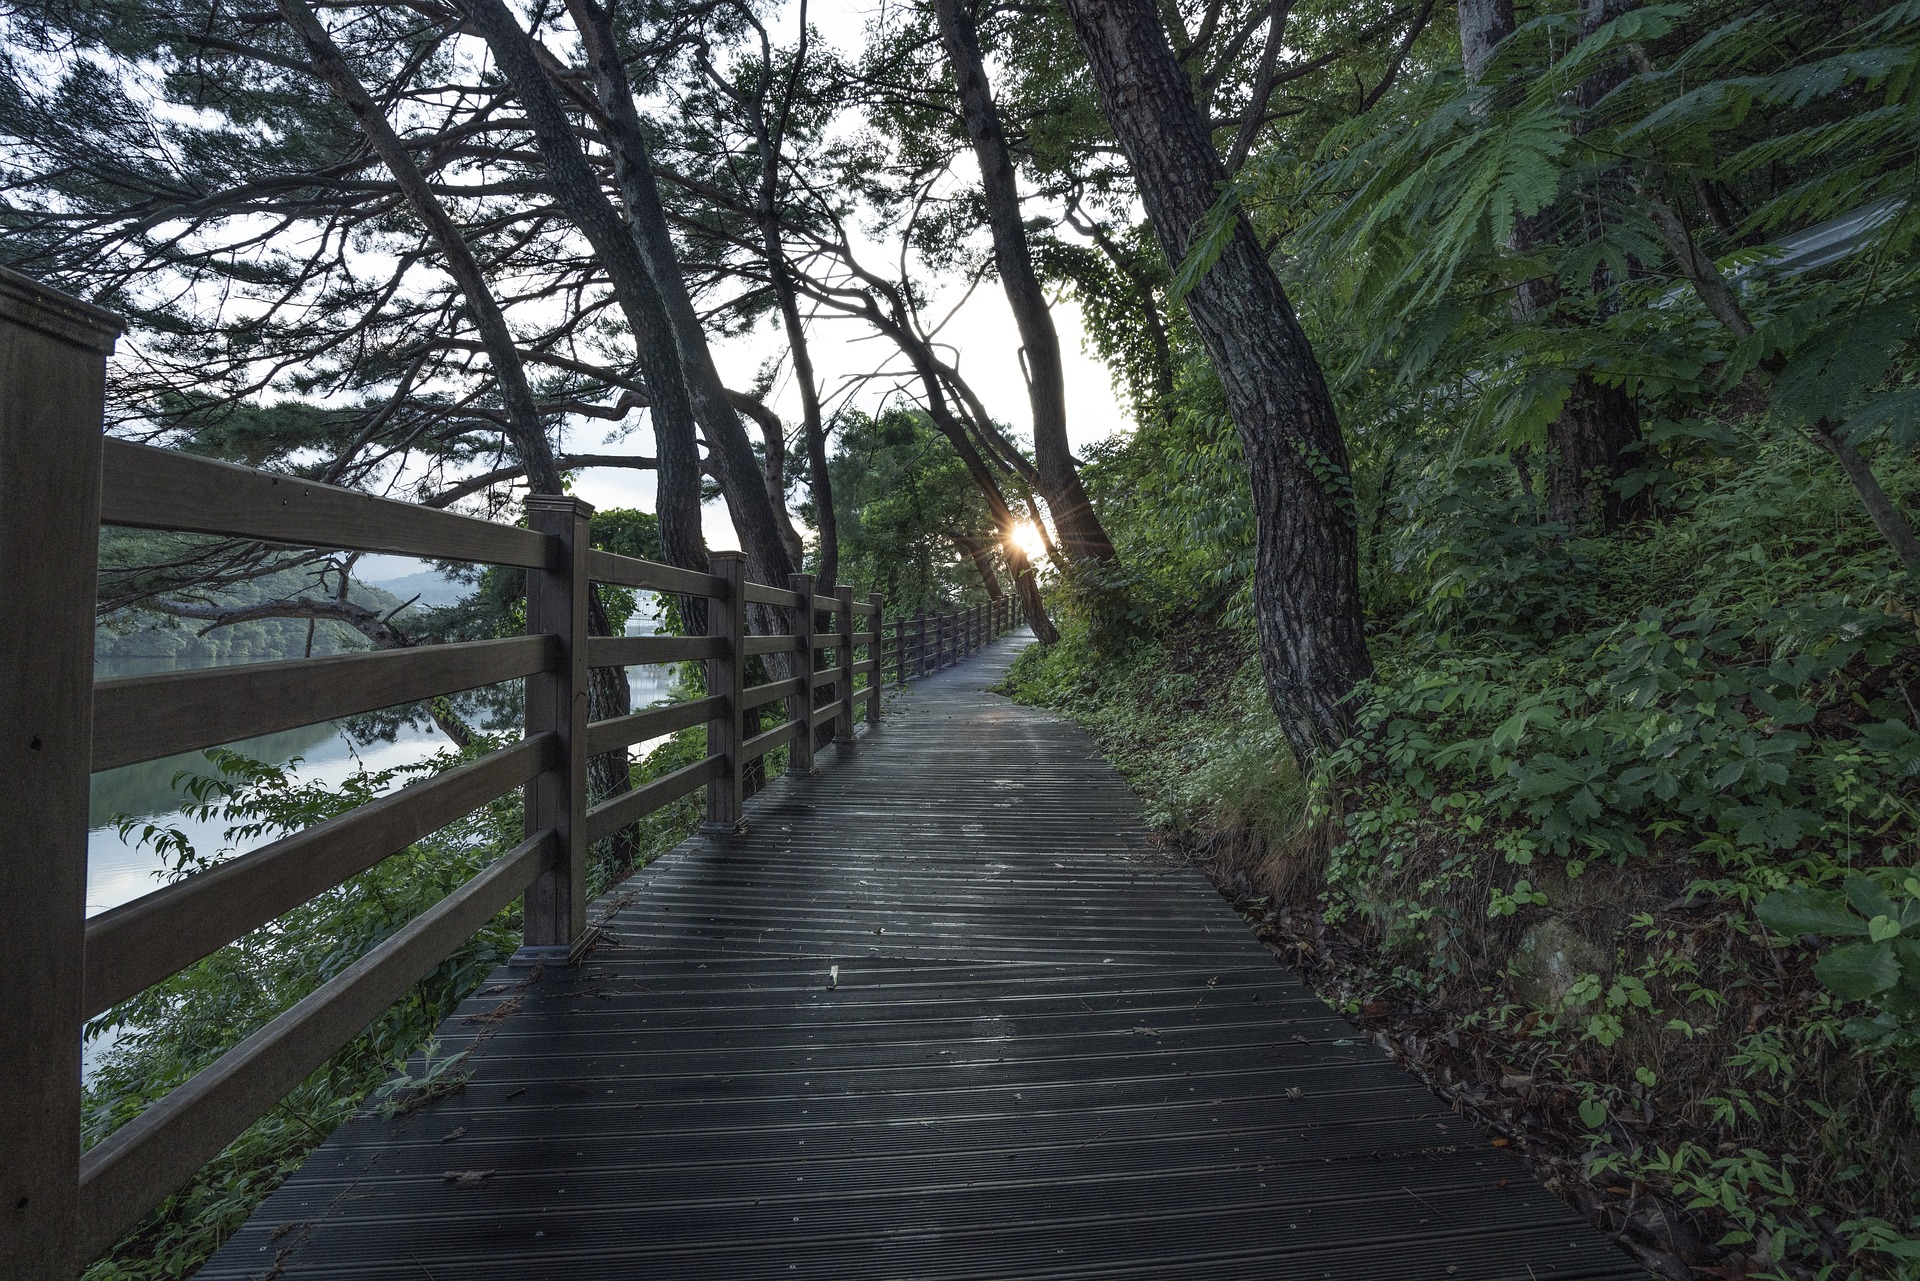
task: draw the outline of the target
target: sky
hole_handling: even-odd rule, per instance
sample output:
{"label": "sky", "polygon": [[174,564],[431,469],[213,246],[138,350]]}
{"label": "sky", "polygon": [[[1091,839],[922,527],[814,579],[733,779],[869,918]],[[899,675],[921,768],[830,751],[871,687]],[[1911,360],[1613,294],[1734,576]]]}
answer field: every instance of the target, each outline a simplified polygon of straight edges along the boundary
{"label": "sky", "polygon": [[[996,279],[983,280],[939,333],[948,357],[976,390],[990,414],[1030,437],[1030,418],[1013,316]],[[1105,366],[1084,351],[1081,312],[1070,299],[1053,306],[1065,368],[1070,440],[1076,449],[1132,427]],[[830,397],[845,378],[872,372],[893,350],[856,319],[822,315],[812,322],[810,347],[824,394]],[[712,346],[716,365],[729,388],[750,388],[764,363],[785,353],[786,343],[776,317],[769,316],[754,333]],[[865,25],[884,9],[870,0],[808,0],[807,16],[820,38],[851,56],[863,46]],[[622,469],[598,469],[575,473],[574,492],[596,506],[653,509],[653,473]],[[569,451],[653,453],[650,430],[638,430],[609,446],[607,423],[576,419],[563,442]],[[715,549],[738,549],[739,543],[723,505],[714,502],[705,512],[706,541]],[[769,401],[791,428],[800,421],[800,401],[789,374],[777,382]],[[870,412],[880,409],[892,390],[887,383],[876,381],[844,402]],[[801,7],[790,2],[771,31],[776,40],[792,40]],[[862,257],[875,262],[896,261],[897,248],[870,242],[857,245]],[[958,282],[948,282],[943,300],[926,309],[927,316],[939,316],[959,298]],[[901,369],[904,363],[896,358],[888,368]]]}

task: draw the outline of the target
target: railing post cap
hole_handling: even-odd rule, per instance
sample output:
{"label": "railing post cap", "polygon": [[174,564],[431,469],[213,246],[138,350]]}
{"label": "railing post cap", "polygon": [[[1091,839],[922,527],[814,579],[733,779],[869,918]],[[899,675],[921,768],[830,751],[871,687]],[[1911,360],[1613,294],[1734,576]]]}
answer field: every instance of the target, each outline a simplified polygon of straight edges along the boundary
{"label": "railing post cap", "polygon": [[112,352],[126,324],[120,316],[46,285],[31,277],[0,266],[0,317],[37,330],[86,350],[106,355]]}
{"label": "railing post cap", "polygon": [[789,584],[804,585],[810,588],[815,584],[817,575],[810,573],[796,572],[789,575]]}
{"label": "railing post cap", "polygon": [[709,559],[710,569],[724,562],[745,562],[747,558],[745,551],[731,550],[709,551]]}
{"label": "railing post cap", "polygon": [[526,495],[522,503],[528,511],[563,512],[591,517],[595,510],[591,503],[571,494],[555,494],[538,493]]}

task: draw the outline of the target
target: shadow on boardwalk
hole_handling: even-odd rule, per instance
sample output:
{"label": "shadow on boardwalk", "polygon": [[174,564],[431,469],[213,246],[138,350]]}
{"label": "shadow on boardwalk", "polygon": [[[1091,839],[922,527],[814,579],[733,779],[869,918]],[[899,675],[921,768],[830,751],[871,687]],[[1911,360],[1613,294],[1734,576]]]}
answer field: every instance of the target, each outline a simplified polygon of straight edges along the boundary
{"label": "shadow on boardwalk", "polygon": [[441,1029],[445,1047],[478,1043],[466,1089],[399,1122],[364,1117],[340,1129],[198,1276],[204,1281],[240,1278],[923,1278],[1160,1277],[1561,1279],[1646,1275],[1349,1028],[1273,960],[1199,874],[1158,860],[1146,843],[1134,798],[1077,726],[987,693],[1025,639],[1013,637],[895,697],[883,726],[810,779],[779,783],[752,803],[745,837],[691,840],[609,896],[604,939],[579,968],[538,978],[505,969]]}

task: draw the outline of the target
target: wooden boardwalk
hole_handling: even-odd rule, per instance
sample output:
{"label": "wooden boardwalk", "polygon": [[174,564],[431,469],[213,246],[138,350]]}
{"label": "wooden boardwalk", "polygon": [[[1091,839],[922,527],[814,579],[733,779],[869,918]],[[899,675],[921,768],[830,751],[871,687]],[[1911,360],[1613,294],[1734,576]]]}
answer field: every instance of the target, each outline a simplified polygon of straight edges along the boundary
{"label": "wooden boardwalk", "polygon": [[812,778],[777,784],[751,804],[745,837],[689,841],[609,897],[603,940],[578,969],[536,977],[505,969],[441,1029],[446,1051],[475,1046],[467,1088],[396,1123],[363,1116],[339,1130],[198,1275],[204,1281],[246,1278],[868,1278],[1219,1277],[1545,1281],[1646,1275],[1278,967],[1198,872],[1164,863],[1148,848],[1133,796],[1076,726],[986,692],[1023,641],[1013,636],[898,696],[880,730],[886,752],[856,745]]}

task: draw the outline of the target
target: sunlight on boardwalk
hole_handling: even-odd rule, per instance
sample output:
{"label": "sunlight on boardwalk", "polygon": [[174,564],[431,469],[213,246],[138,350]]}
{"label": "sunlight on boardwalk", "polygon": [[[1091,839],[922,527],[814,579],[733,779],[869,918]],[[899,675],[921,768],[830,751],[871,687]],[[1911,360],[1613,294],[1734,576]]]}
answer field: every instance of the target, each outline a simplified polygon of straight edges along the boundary
{"label": "sunlight on boardwalk", "polygon": [[1076,726],[986,692],[1023,641],[1012,638],[899,696],[882,728],[821,774],[757,798],[746,837],[687,843],[617,891],[603,942],[577,970],[539,980],[505,970],[442,1029],[448,1051],[479,1041],[467,1089],[398,1123],[364,1118],[342,1128],[198,1276],[485,1278],[602,1277],[1025,1278],[1063,1276],[1507,1279],[1631,1278],[1645,1274],[1389,1062],[1275,963],[1198,873],[1161,862],[1146,844],[1132,796]]}

